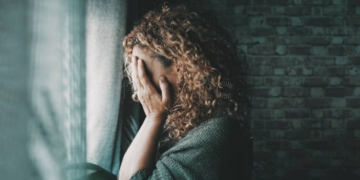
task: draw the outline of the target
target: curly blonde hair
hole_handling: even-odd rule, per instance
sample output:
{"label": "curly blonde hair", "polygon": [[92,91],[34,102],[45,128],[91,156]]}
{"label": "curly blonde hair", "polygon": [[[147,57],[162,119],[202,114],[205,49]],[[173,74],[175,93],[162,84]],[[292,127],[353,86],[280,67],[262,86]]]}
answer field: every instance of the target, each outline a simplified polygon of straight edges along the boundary
{"label": "curly blonde hair", "polygon": [[[185,6],[178,6],[171,8],[164,5],[161,9],[148,12],[143,18],[124,39],[123,44],[125,50],[124,54],[125,60],[125,71],[127,77],[132,84],[130,68],[132,51],[135,45],[140,45],[155,53],[168,59],[175,63],[177,70],[177,93],[176,98],[170,110],[165,123],[165,127],[168,131],[168,139],[174,140],[178,140],[185,136],[185,133],[210,117],[224,111],[229,115],[237,118],[240,125],[248,124],[246,117],[250,106],[250,102],[247,93],[247,85],[246,78],[247,66],[245,62],[245,56],[238,56],[239,52],[236,46],[231,40],[229,35],[214,21],[207,20],[198,13],[189,11]],[[232,86],[231,92],[227,91],[228,85]]]}

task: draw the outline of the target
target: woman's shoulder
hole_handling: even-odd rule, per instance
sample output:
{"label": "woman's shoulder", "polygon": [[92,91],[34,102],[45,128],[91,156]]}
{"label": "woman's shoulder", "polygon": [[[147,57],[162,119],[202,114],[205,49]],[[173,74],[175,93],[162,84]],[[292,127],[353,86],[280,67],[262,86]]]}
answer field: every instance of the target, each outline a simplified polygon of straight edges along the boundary
{"label": "woman's shoulder", "polygon": [[190,130],[186,136],[190,136],[193,134],[200,134],[204,133],[204,135],[209,135],[207,136],[216,135],[217,137],[224,136],[225,136],[233,131],[237,131],[240,130],[240,126],[237,121],[235,117],[229,115],[225,112],[221,112],[217,114],[200,123],[198,126]]}
{"label": "woman's shoulder", "polygon": [[201,123],[196,127],[187,132],[183,138],[179,140],[179,143],[183,142],[185,144],[193,144],[200,145],[211,144],[218,145],[223,144],[230,141],[239,135],[242,134],[243,128],[239,125],[237,120],[233,117],[229,115],[225,112],[221,112],[210,118],[209,118]]}
{"label": "woman's shoulder", "polygon": [[206,151],[210,150],[216,152],[221,150],[221,148],[235,145],[234,142],[238,142],[241,143],[239,139],[243,133],[243,128],[238,124],[236,119],[226,113],[218,113],[218,114],[209,118],[201,123],[196,127],[188,131],[185,136],[173,144],[171,146],[164,154],[165,155],[190,149],[196,150]]}

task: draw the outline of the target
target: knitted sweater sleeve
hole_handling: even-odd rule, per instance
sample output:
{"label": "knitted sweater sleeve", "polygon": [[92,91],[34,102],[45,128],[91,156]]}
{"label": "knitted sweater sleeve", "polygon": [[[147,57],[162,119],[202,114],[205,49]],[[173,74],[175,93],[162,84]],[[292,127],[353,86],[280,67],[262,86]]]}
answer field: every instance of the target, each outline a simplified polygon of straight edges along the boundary
{"label": "knitted sweater sleeve", "polygon": [[146,179],[157,180],[163,179],[164,180],[178,179],[197,180],[205,180],[219,179],[223,170],[226,151],[230,146],[230,140],[233,134],[234,128],[233,120],[230,119],[225,116],[216,116],[202,123],[197,127],[189,131],[188,134],[179,141],[173,146],[162,154],[156,164],[156,169],[144,169],[137,172],[129,179],[132,180],[142,180]]}

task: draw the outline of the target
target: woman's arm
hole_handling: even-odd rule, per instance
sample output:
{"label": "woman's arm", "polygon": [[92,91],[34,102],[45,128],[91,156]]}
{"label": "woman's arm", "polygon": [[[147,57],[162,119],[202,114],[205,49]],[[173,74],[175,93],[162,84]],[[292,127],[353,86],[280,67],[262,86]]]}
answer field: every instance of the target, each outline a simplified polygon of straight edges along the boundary
{"label": "woman's arm", "polygon": [[138,98],[144,110],[146,117],[140,129],[125,154],[123,159],[119,173],[119,180],[129,180],[133,174],[142,169],[151,168],[155,166],[155,161],[158,139],[166,118],[167,110],[170,100],[169,86],[164,77],[161,77],[159,81],[161,91],[160,95],[157,91],[147,76],[145,70],[144,64],[141,59],[134,57],[131,65],[132,67],[132,77]]}
{"label": "woman's arm", "polygon": [[144,121],[138,133],[129,147],[124,156],[119,174],[119,180],[128,180],[134,174],[138,171],[144,169],[151,168],[155,167],[155,162],[156,152],[159,135],[164,123],[161,116],[155,117],[157,116],[148,116]]}

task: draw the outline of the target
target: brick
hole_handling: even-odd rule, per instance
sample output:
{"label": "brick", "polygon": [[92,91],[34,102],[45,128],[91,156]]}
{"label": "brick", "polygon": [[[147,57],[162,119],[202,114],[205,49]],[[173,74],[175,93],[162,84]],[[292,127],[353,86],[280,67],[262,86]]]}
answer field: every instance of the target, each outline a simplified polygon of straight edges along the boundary
{"label": "brick", "polygon": [[301,149],[303,150],[290,150],[286,151],[288,156],[288,157],[292,157],[303,158],[310,157],[310,153],[309,155],[308,151]]}
{"label": "brick", "polygon": [[310,92],[308,88],[298,87],[284,87],[282,92],[282,96],[287,97],[300,97],[309,96]]}
{"label": "brick", "polygon": [[347,134],[346,130],[342,130],[336,129],[337,130],[331,129],[325,129],[327,130],[323,130],[323,138],[329,139],[338,138],[344,138],[348,135]]}
{"label": "brick", "polygon": [[[346,109],[325,109],[324,111],[323,109],[324,117],[325,118],[343,118],[351,116],[351,114],[352,114],[350,110]],[[335,120],[339,122],[341,121],[337,120]]]}
{"label": "brick", "polygon": [[302,128],[305,129],[318,129],[322,128],[322,122],[317,120],[302,120],[301,125]]}
{"label": "brick", "polygon": [[349,62],[348,61],[347,57],[339,56],[335,58],[335,65],[345,65]]}
{"label": "brick", "polygon": [[275,86],[300,86],[302,83],[302,78],[300,77],[288,77],[284,76],[286,77],[276,77],[266,78],[268,81],[269,79],[270,85]]}
{"label": "brick", "polygon": [[287,151],[281,150],[280,151],[276,151],[276,157],[279,158],[284,158],[289,157],[287,155]]}
{"label": "brick", "polygon": [[346,124],[347,126],[347,128],[352,129],[360,129],[360,120],[358,119],[354,119],[352,120],[348,120]]}
{"label": "brick", "polygon": [[227,3],[230,5],[250,5],[251,0],[243,0],[239,1],[228,1]]}
{"label": "brick", "polygon": [[285,137],[284,132],[284,130],[272,130],[271,133],[271,139],[283,139]]}
{"label": "brick", "polygon": [[347,71],[347,75],[354,76],[359,76],[360,74],[360,67],[351,67],[346,69]]}
{"label": "brick", "polygon": [[249,30],[249,34],[255,36],[265,36],[274,35],[275,33],[273,28],[271,27],[254,27],[256,28],[252,28]]}
{"label": "brick", "polygon": [[294,129],[301,129],[302,127],[302,121],[304,120],[294,119],[291,121],[291,128]]}
{"label": "brick", "polygon": [[247,12],[246,14],[251,15],[266,15],[271,14],[271,8],[267,6],[250,6],[246,8]]}
{"label": "brick", "polygon": [[338,77],[332,77],[330,78],[329,79],[329,85],[334,86],[336,86],[341,85],[342,81],[342,78]]}
{"label": "brick", "polygon": [[290,17],[290,21],[292,26],[302,26],[303,24],[302,18],[301,20],[300,17]]}
{"label": "brick", "polygon": [[360,87],[356,87],[354,90],[354,96],[359,96],[360,98]]}
{"label": "brick", "polygon": [[344,44],[355,45],[359,45],[360,43],[360,36],[358,37],[346,37],[344,41]]}
{"label": "brick", "polygon": [[331,107],[332,103],[332,100],[328,98],[306,98],[305,103],[308,106],[306,107],[315,108],[324,108]]}
{"label": "brick", "polygon": [[349,25],[355,26],[359,26],[360,24],[360,17],[355,17],[357,16],[353,17],[347,17],[347,21]]}
{"label": "brick", "polygon": [[311,13],[311,8],[308,6],[295,6],[291,7],[286,7],[285,10],[285,14],[291,16],[297,16],[310,15]]}
{"label": "brick", "polygon": [[345,68],[340,66],[335,66],[331,67],[327,67],[327,75],[334,76],[344,76],[345,74]]}
{"label": "brick", "polygon": [[294,0],[294,4],[297,5],[302,5],[302,0]]}
{"label": "brick", "polygon": [[347,0],[347,5],[353,5],[360,6],[360,1],[356,0]]}
{"label": "brick", "polygon": [[311,26],[331,26],[333,23],[331,18],[327,17],[311,17],[307,18],[303,18],[304,25]]}
{"label": "brick", "polygon": [[303,107],[304,105],[304,100],[300,98],[269,98],[268,101],[268,107],[278,108],[291,107]]}
{"label": "brick", "polygon": [[350,99],[346,99],[346,101],[347,107],[360,108],[360,98],[348,98]]}
{"label": "brick", "polygon": [[313,70],[313,75],[318,76],[325,76],[323,75],[332,76],[344,76],[345,74],[345,68],[340,66],[335,66],[331,67],[314,67]]}
{"label": "brick", "polygon": [[285,27],[276,27],[275,30],[278,35],[285,35],[287,31],[287,28]]}
{"label": "brick", "polygon": [[265,0],[252,0],[252,4],[255,5],[264,5],[266,3]]}
{"label": "brick", "polygon": [[281,68],[274,68],[274,75],[285,75],[285,69]]}
{"label": "brick", "polygon": [[289,122],[287,121],[283,121],[277,120],[275,121],[268,121],[265,123],[266,127],[266,128],[273,129],[285,129],[289,127]]}
{"label": "brick", "polygon": [[265,108],[267,105],[267,99],[263,98],[254,97],[253,99],[252,97],[252,104],[254,108]]}
{"label": "brick", "polygon": [[[331,119],[330,121],[329,119],[331,126],[331,128],[336,129],[344,129],[345,127],[345,121],[343,120],[335,119]],[[345,116],[346,115],[342,116],[344,114],[338,115],[335,114],[337,113],[333,113],[333,114],[325,116],[324,117],[334,118],[335,116],[339,116],[341,117],[340,118],[344,118]],[[338,118],[339,118],[339,117],[336,117]],[[330,113],[330,110],[329,111]],[[324,113],[325,115],[325,112]]]}
{"label": "brick", "polygon": [[[323,117],[323,113],[322,109],[311,109],[311,117],[314,119],[322,119]],[[327,126],[330,127],[330,126],[331,125]]]}
{"label": "brick", "polygon": [[266,24],[272,26],[286,26],[290,24],[290,19],[286,17],[268,17],[266,20]]}
{"label": "brick", "polygon": [[351,77],[345,77],[343,81],[343,85],[348,86],[359,86],[360,84],[360,77],[353,77],[349,76]]}
{"label": "brick", "polygon": [[282,57],[276,56],[269,56],[266,58],[266,62],[268,62],[264,64],[266,65],[276,67],[285,67],[294,66],[303,65],[305,61],[305,59],[304,57],[294,56],[280,56]]}
{"label": "brick", "polygon": [[306,118],[310,117],[310,110],[308,109],[298,109],[294,110],[287,110],[283,111],[285,112],[285,118],[292,119]]}
{"label": "brick", "polygon": [[346,35],[354,35],[355,33],[354,29],[350,27],[330,27],[322,29],[324,30],[324,34],[327,35],[341,36]]}
{"label": "brick", "polygon": [[354,137],[356,138],[360,138],[360,129],[356,130],[354,132]]}
{"label": "brick", "polygon": [[347,25],[346,18],[344,17],[340,17],[336,16],[334,17],[333,18],[333,25],[336,26],[346,26]]}
{"label": "brick", "polygon": [[313,56],[308,58],[306,63],[304,64],[307,66],[327,66],[334,65],[335,59],[335,57],[323,56]]}
{"label": "brick", "polygon": [[290,46],[289,48],[288,46],[288,51],[290,55],[310,55],[311,53],[311,47],[307,46]]}
{"label": "brick", "polygon": [[344,41],[343,37],[331,37],[331,44],[342,44]]}
{"label": "brick", "polygon": [[275,50],[274,46],[268,45],[252,45],[254,46],[249,46],[248,51],[249,54],[260,55],[271,55],[275,54]]}
{"label": "brick", "polygon": [[254,96],[259,97],[268,97],[269,95],[269,88],[256,88],[252,89],[252,92]]}
{"label": "brick", "polygon": [[280,87],[271,87],[269,90],[269,96],[272,97],[276,97],[280,95],[282,91],[282,88]]}
{"label": "brick", "polygon": [[349,16],[356,15],[356,7],[354,6],[347,6],[347,10],[346,15],[351,15]]}
{"label": "brick", "polygon": [[250,75],[262,76],[265,75],[272,75],[273,73],[273,68],[268,66],[263,66],[259,67],[252,67],[250,70]]}
{"label": "brick", "polygon": [[273,110],[273,118],[276,119],[285,118],[285,115],[283,110],[281,109],[277,109]]}
{"label": "brick", "polygon": [[312,30],[312,34],[317,36],[321,35],[325,35],[325,34],[330,32],[325,31],[327,30],[322,27],[313,27]]}
{"label": "brick", "polygon": [[311,138],[313,139],[317,139],[322,138],[322,131],[320,130],[312,130],[311,133]]}
{"label": "brick", "polygon": [[311,13],[313,16],[316,15],[322,15],[323,13],[323,8],[322,7],[314,6],[316,7],[311,7]]}
{"label": "brick", "polygon": [[333,5],[343,5],[347,2],[346,1],[342,0],[333,0]]}
{"label": "brick", "polygon": [[324,91],[324,95],[328,97],[340,97],[351,96],[353,93],[353,89],[351,88],[334,87],[333,87],[329,88],[325,88]]}
{"label": "brick", "polygon": [[332,146],[331,144],[332,142],[324,140],[310,140],[308,141],[303,144],[305,148],[310,149],[308,150],[313,149],[325,150],[331,148]]}
{"label": "brick", "polygon": [[231,19],[233,24],[237,26],[245,26],[249,24],[249,21],[248,17],[242,16],[243,17],[235,16],[237,17],[232,17]]}
{"label": "brick", "polygon": [[304,37],[302,38],[302,42],[303,44],[316,45],[326,45],[330,44],[331,40],[330,37]]}
{"label": "brick", "polygon": [[304,78],[303,82],[303,86],[309,86],[313,87],[318,86],[325,86],[329,83],[328,82],[327,78],[321,77],[308,77]]}
{"label": "brick", "polygon": [[258,26],[265,25],[266,19],[265,17],[261,16],[252,16],[254,17],[250,17],[250,26]]}
{"label": "brick", "polygon": [[276,54],[281,55],[282,55],[286,54],[286,50],[287,50],[286,46],[282,45],[277,45],[275,49]]}
{"label": "brick", "polygon": [[252,133],[253,137],[257,139],[266,139],[270,137],[271,136],[269,131],[263,130],[253,130]]}
{"label": "brick", "polygon": [[305,5],[321,5],[322,4],[322,0],[302,0],[302,3]]}
{"label": "brick", "polygon": [[287,33],[285,34],[289,35],[302,36],[310,35],[312,32],[309,28],[305,27],[289,27],[287,29]]}
{"label": "brick", "polygon": [[297,76],[302,75],[310,75],[312,74],[312,70],[307,68],[308,67],[290,67],[286,68],[286,74],[291,76],[293,75]]}
{"label": "brick", "polygon": [[[237,38],[240,43],[243,44],[250,45],[257,44],[261,44],[265,43],[265,38],[263,37],[259,37],[243,36],[238,36]],[[249,57],[248,58],[249,60]]]}
{"label": "brick", "polygon": [[253,119],[251,122],[252,124],[252,129],[255,129],[253,130],[258,129],[262,129],[266,126],[264,126],[264,121],[262,120]]}
{"label": "brick", "polygon": [[352,47],[346,46],[330,46],[329,45],[328,50],[329,55],[333,55],[338,56],[348,55],[352,53],[354,50],[353,51]]}
{"label": "brick", "polygon": [[315,46],[311,48],[311,54],[314,55],[327,55],[328,53],[327,49],[323,46]]}
{"label": "brick", "polygon": [[291,3],[291,1],[289,0],[270,0],[272,1],[267,1],[267,5],[287,5]]}
{"label": "brick", "polygon": [[244,8],[245,10],[244,6],[234,6],[234,13],[235,15],[239,15],[244,13]]}
{"label": "brick", "polygon": [[274,15],[283,15],[284,13],[284,7],[282,6],[272,6],[271,9],[271,14]]}
{"label": "brick", "polygon": [[324,96],[324,92],[323,88],[311,88],[310,95],[311,93],[311,97],[320,97]]}
{"label": "brick", "polygon": [[336,98],[332,99],[331,107],[346,107],[346,100],[342,98],[341,99],[339,98]]}
{"label": "brick", "polygon": [[266,145],[267,149],[272,149],[276,150],[289,149],[290,147],[290,142],[285,140],[270,140],[266,142]]}
{"label": "brick", "polygon": [[323,10],[323,14],[326,15],[338,16],[339,15],[344,15],[345,13],[346,12],[344,7],[332,6],[327,6],[329,7],[324,7]]}

